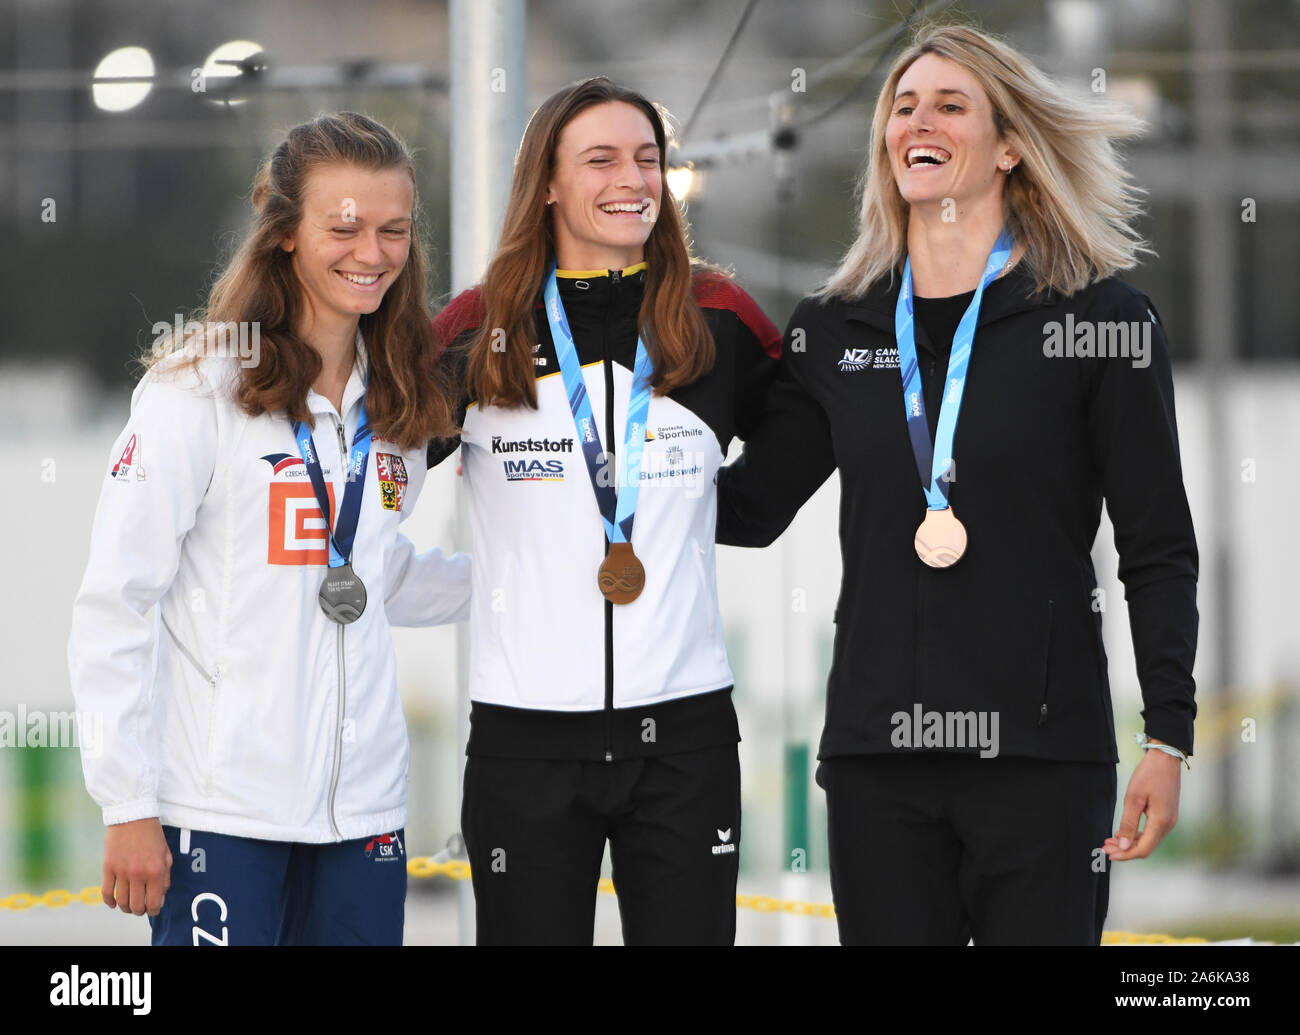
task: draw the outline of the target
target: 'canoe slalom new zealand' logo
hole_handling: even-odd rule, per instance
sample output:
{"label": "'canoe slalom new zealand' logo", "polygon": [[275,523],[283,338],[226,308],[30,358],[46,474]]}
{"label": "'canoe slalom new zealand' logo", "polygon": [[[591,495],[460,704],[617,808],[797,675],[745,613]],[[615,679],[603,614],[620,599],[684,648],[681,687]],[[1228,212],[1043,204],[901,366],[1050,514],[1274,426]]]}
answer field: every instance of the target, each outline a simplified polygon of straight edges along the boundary
{"label": "'canoe slalom new zealand' logo", "polygon": [[897,369],[899,365],[898,350],[892,347],[888,348],[845,348],[843,357],[837,362],[841,372],[855,372],[867,369]]}

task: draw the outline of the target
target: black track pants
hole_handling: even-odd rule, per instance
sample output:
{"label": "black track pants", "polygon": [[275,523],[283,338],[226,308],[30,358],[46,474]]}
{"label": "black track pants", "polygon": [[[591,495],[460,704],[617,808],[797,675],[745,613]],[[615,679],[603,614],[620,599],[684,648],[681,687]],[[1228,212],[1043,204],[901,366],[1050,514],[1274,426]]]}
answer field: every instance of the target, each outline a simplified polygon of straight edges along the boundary
{"label": "black track pants", "polygon": [[625,944],[733,944],[740,835],[740,782],[737,744],[682,753],[609,762],[508,759],[471,756],[466,765],[462,825],[473,872],[478,944],[592,944],[596,893],[605,842],[608,838]]}
{"label": "black track pants", "polygon": [[1099,944],[1107,909],[1110,860],[1097,850],[1112,832],[1116,795],[1115,765],[933,753],[839,757],[822,761],[816,779],[826,791],[832,889],[842,944],[979,944]]}

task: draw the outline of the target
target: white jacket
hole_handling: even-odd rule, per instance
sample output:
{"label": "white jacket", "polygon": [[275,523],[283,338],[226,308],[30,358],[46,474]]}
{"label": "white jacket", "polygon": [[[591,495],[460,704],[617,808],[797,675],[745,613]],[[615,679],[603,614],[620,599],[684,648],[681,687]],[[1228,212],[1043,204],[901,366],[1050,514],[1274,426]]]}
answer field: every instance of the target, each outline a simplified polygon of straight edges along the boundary
{"label": "white jacket", "polygon": [[[238,361],[208,357],[193,371],[173,372],[170,359],[146,374],[133,393],[131,418],[112,450],[94,522],[87,571],[74,605],[69,661],[77,710],[103,720],[101,743],[82,751],[87,787],[109,825],[156,816],[165,824],[244,837],[316,843],[359,838],[401,828],[406,820],[407,735],[398,691],[390,624],[425,625],[465,620],[470,596],[470,557],[417,552],[397,527],[413,508],[427,472],[423,448],[405,452],[376,436],[372,441],[352,562],[369,595],[365,611],[354,624],[343,626],[325,617],[316,599],[326,566],[327,533],[287,416],[245,415],[227,391]],[[366,355],[358,335],[357,362],[343,395],[343,420],[325,397],[309,392],[316,446],[334,507],[342,502],[346,461],[364,392]]]}

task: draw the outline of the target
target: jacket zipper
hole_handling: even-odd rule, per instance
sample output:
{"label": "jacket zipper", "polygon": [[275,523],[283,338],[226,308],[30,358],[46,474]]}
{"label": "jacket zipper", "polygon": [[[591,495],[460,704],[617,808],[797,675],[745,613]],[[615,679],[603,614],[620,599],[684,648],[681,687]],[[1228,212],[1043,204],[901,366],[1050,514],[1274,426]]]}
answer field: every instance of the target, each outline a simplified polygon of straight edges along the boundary
{"label": "jacket zipper", "polygon": [[[610,295],[602,328],[603,368],[605,387],[606,430],[605,439],[607,471],[614,470],[615,453],[614,422],[614,385],[609,340],[609,329],[622,275],[620,270],[610,270]],[[613,663],[613,602],[604,600],[605,620],[605,762],[613,761],[612,743],[613,731],[614,668]],[[604,549],[607,556],[610,546],[609,539],[605,537]]]}
{"label": "jacket zipper", "polygon": [[[914,612],[913,681],[914,685],[913,700],[916,704],[919,700],[921,677],[921,658],[924,633],[924,612],[922,596],[924,588],[924,580],[922,566],[917,564],[914,585]],[[927,384],[933,384],[935,373],[935,361],[931,357],[928,362],[928,375]],[[930,408],[927,402],[927,414]],[[928,507],[928,498],[925,505]]]}
{"label": "jacket zipper", "polygon": [[212,687],[216,687],[217,679],[215,675],[209,674],[197,659],[179,639],[171,628],[165,617],[160,616],[163,625],[176,647],[208,684]]}
{"label": "jacket zipper", "polygon": [[[336,622],[336,653],[338,676],[338,686],[335,740],[328,808],[330,825],[336,839],[343,840],[337,824],[335,813],[336,798],[341,769],[343,725],[347,690],[344,645],[345,625]],[[339,461],[341,468],[347,461],[347,451],[342,424],[334,414],[330,415],[335,424],[339,447]],[[333,524],[327,515],[327,526],[332,528]]]}
{"label": "jacket zipper", "polygon": [[332,775],[329,796],[329,818],[332,831],[338,840],[342,840],[342,836],[337,824],[335,813],[336,798],[341,768],[342,738],[343,717],[346,695],[346,676],[344,664],[344,625],[337,622],[336,642],[337,646],[337,659],[339,678],[339,691],[336,715],[336,733]]}
{"label": "jacket zipper", "polygon": [[914,585],[914,602],[913,685],[913,703],[917,703],[919,699],[921,670],[920,663],[924,628],[922,602],[922,574],[918,568],[916,573]]}
{"label": "jacket zipper", "polygon": [[1054,619],[1054,600],[1048,600],[1048,623],[1046,651],[1043,674],[1043,687],[1039,713],[1035,725],[1040,728],[1045,727],[1048,720],[1048,706],[1047,702],[1049,673],[1050,669],[1050,657]]}

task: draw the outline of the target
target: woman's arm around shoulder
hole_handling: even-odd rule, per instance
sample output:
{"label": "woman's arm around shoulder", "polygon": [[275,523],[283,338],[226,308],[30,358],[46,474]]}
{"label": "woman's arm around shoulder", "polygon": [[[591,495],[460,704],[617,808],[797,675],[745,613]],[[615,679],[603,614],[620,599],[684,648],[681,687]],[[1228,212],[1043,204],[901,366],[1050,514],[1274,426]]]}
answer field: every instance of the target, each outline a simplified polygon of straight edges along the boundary
{"label": "woman's arm around shoulder", "polygon": [[[471,589],[470,554],[461,552],[449,557],[436,547],[419,553],[410,539],[398,529],[385,546],[384,555],[385,612],[390,624],[401,626],[426,626],[459,622],[468,619]],[[403,501],[399,524],[410,516],[429,477],[421,471],[415,495],[408,493]]]}
{"label": "woman's arm around shoulder", "polygon": [[[438,351],[437,362],[446,369],[447,381],[460,395],[456,417],[457,424],[462,425],[470,402],[466,382],[467,354],[468,344],[484,320],[484,308],[480,288],[476,286],[459,293],[433,320],[435,346]],[[460,445],[459,435],[432,439],[427,447],[426,466],[432,468],[454,453]]]}
{"label": "woman's arm around shoulder", "polygon": [[719,472],[717,542],[727,545],[763,547],[776,540],[793,519],[800,507],[811,497],[836,467],[830,425],[822,406],[806,385],[804,366],[808,355],[810,327],[820,326],[821,304],[816,299],[804,298],[792,315],[769,379],[741,430],[746,445],[740,458]]}

